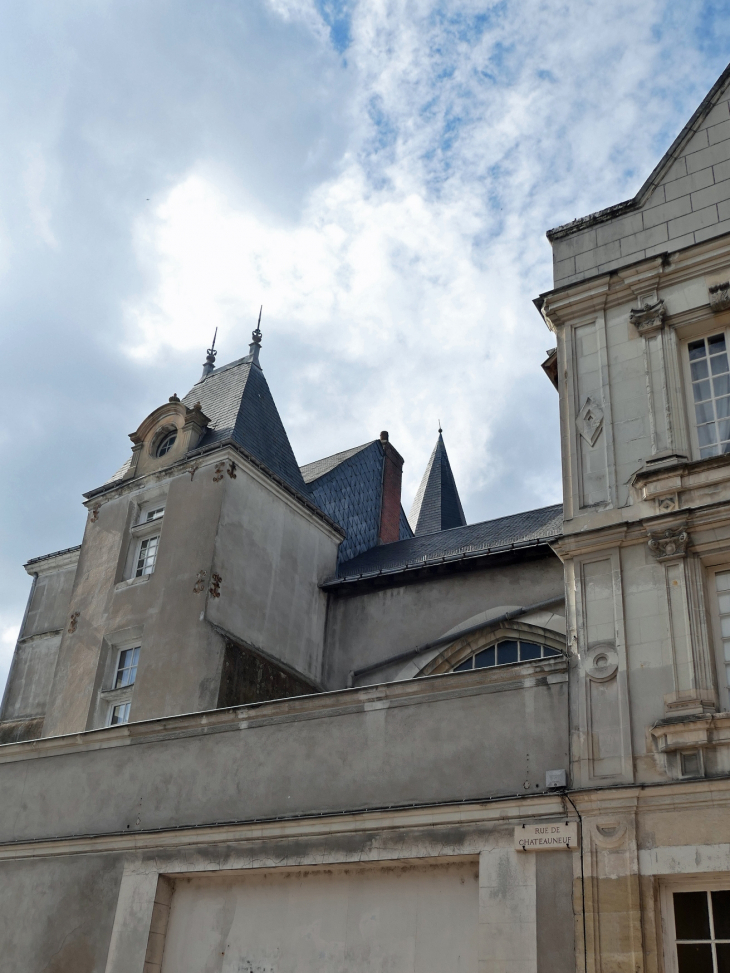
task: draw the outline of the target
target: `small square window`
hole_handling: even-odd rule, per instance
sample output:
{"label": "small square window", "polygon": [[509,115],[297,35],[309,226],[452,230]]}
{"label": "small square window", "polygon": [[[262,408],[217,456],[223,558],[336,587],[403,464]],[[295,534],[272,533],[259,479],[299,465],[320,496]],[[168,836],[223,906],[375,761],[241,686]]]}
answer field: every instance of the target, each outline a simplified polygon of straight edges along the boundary
{"label": "small square window", "polygon": [[156,508],[147,511],[144,518],[144,522],[150,522],[159,519],[163,516],[165,508],[163,505]]}
{"label": "small square window", "polygon": [[137,555],[135,577],[141,577],[153,573],[155,565],[159,541],[159,535],[144,538],[140,543]]}
{"label": "small square window", "polygon": [[700,752],[697,750],[680,753],[680,761],[681,775],[684,777],[697,777],[702,776],[702,764]]}
{"label": "small square window", "polygon": [[115,725],[124,724],[129,722],[130,702],[126,702],[115,706],[112,709],[110,721],[110,725]]}
{"label": "small square window", "polygon": [[135,683],[140,648],[140,646],[120,651],[119,657],[114,685],[114,689],[132,685]]}

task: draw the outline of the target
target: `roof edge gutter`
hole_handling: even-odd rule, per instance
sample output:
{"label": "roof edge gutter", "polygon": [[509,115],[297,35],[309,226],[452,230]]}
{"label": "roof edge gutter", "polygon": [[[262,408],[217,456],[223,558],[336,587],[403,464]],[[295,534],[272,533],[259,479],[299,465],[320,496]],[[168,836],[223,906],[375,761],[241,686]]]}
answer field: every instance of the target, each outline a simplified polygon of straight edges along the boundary
{"label": "roof edge gutter", "polygon": [[348,678],[348,688],[353,688],[354,680],[360,676],[383,668],[401,661],[405,662],[429,649],[452,642],[466,635],[471,634],[484,628],[488,625],[492,625],[513,619],[530,612],[565,602],[565,597],[562,595],[503,613],[503,614],[458,632],[443,636],[437,639],[421,645],[415,648],[361,668],[350,671]]}

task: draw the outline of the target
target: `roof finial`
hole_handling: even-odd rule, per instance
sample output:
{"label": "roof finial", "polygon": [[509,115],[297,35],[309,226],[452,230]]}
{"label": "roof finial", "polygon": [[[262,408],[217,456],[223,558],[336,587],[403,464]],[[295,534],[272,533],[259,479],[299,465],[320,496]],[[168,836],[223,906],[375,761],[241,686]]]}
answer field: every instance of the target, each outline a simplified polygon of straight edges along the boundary
{"label": "roof finial", "polygon": [[438,431],[439,435],[441,435],[443,430],[442,429],[440,419],[439,420]]}
{"label": "roof finial", "polygon": [[214,333],[214,338],[211,347],[207,349],[207,353],[206,360],[203,366],[203,372],[201,381],[205,379],[215,368],[215,360],[217,353],[215,349],[215,343],[217,335],[217,326]]}
{"label": "roof finial", "polygon": [[262,312],[262,307],[261,305],[256,328],[252,333],[252,341],[249,347],[249,353],[252,359],[252,363],[259,364],[259,354],[261,346],[262,334],[260,327]]}

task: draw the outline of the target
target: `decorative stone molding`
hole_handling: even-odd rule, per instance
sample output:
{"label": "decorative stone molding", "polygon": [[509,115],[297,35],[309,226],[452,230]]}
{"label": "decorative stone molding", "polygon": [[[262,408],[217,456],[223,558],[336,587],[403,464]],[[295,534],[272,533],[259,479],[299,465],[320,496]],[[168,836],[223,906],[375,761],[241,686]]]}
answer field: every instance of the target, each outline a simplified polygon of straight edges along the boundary
{"label": "decorative stone molding", "polygon": [[604,414],[602,408],[595,400],[588,396],[576,419],[576,426],[579,433],[586,442],[592,447],[595,443],[600,433],[603,423],[603,418]]}
{"label": "decorative stone molding", "polygon": [[654,332],[660,330],[663,326],[666,315],[666,307],[664,301],[660,299],[653,304],[646,303],[639,309],[631,309],[630,314],[630,321],[637,329],[641,335],[646,335]]}
{"label": "decorative stone molding", "polygon": [[716,313],[723,311],[730,308],[730,281],[726,281],[709,287],[709,301],[711,310]]}
{"label": "decorative stone molding", "polygon": [[683,526],[656,531],[649,531],[648,547],[653,557],[660,561],[685,556],[689,535],[684,524]]}
{"label": "decorative stone molding", "polygon": [[589,679],[599,682],[605,682],[614,677],[618,669],[618,655],[614,643],[597,643],[589,647],[585,663],[585,673]]}

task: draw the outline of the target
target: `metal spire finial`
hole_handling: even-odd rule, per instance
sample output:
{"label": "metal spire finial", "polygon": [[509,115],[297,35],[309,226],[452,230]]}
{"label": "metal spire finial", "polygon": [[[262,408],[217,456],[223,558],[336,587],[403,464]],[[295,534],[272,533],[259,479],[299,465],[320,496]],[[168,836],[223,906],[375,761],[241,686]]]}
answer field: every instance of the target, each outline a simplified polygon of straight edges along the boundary
{"label": "metal spire finial", "polygon": [[253,363],[259,365],[259,354],[261,347],[262,334],[260,327],[262,312],[262,307],[261,305],[256,328],[252,333],[252,341],[249,347],[249,353]]}
{"label": "metal spire finial", "polygon": [[207,377],[215,368],[215,360],[217,353],[215,349],[215,345],[217,334],[217,326],[214,333],[214,338],[211,347],[207,349],[207,353],[206,360],[203,366],[203,372],[201,381]]}
{"label": "metal spire finial", "polygon": [[438,431],[439,435],[441,435],[443,430],[442,429],[440,419],[439,420]]}

